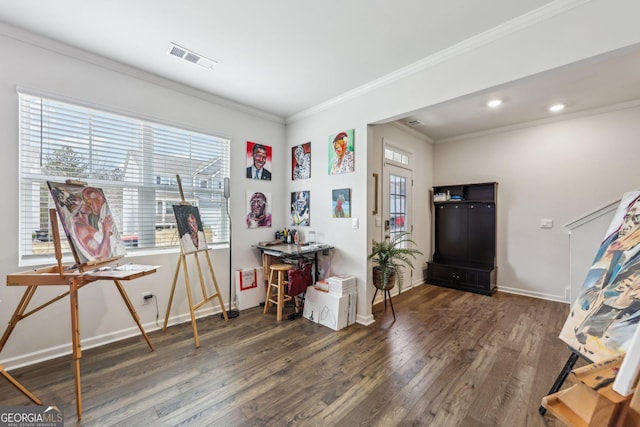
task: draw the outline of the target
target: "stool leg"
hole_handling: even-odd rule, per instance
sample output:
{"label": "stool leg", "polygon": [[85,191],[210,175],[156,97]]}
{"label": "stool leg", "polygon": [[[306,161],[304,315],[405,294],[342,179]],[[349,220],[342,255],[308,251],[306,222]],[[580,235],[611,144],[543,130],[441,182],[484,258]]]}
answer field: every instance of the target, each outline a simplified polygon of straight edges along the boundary
{"label": "stool leg", "polygon": [[273,283],[274,270],[271,270],[269,275],[269,279],[267,285],[266,296],[265,303],[263,311],[263,314],[266,314],[268,312],[270,305],[271,283]]}
{"label": "stool leg", "polygon": [[278,285],[277,308],[277,321],[281,321],[283,316],[284,284],[284,277],[283,277],[285,272],[279,270],[278,275]]}

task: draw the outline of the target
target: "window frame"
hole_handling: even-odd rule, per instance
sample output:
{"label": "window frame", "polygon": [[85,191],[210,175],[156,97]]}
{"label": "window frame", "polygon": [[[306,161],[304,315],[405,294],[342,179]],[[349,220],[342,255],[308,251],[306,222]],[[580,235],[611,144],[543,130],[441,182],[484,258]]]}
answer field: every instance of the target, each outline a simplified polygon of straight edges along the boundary
{"label": "window frame", "polygon": [[[113,216],[122,224],[134,217],[141,217],[137,228],[119,229],[124,236],[129,231],[136,233],[136,247],[127,247],[127,253],[131,256],[155,254],[179,251],[179,238],[172,239],[170,243],[162,244],[157,236],[158,225],[156,216],[159,201],[168,210],[170,201],[181,200],[176,177],[170,173],[171,169],[179,168],[185,199],[199,207],[202,220],[211,229],[207,243],[210,248],[228,247],[230,235],[230,222],[227,211],[228,199],[224,198],[224,177],[229,176],[230,168],[231,138],[161,120],[138,116],[97,105],[93,105],[73,99],[63,98],[18,87],[19,127],[18,131],[19,181],[19,214],[18,257],[20,266],[43,264],[56,261],[50,236],[45,238],[49,245],[45,253],[35,253],[34,248],[35,236],[44,229],[40,225],[47,221],[47,231],[52,230],[46,219],[48,210],[55,207],[47,189],[45,197],[42,188],[49,181],[63,182],[67,179],[79,179],[104,190],[109,199],[109,191],[134,192],[138,200],[136,205],[126,206],[128,213],[117,218],[117,205]],[[135,150],[152,147],[153,150],[165,149],[165,168],[156,160],[164,155],[154,153],[151,162],[152,175],[145,178],[138,176],[132,179],[127,176],[126,164],[122,163],[122,178],[100,176],[102,166],[95,167],[103,161],[100,157],[88,166],[88,176],[80,177],[64,175],[46,169],[52,157],[43,162],[46,145],[50,155],[56,149],[62,149],[67,146],[80,147],[85,150],[84,155],[97,149],[98,144],[93,129],[89,130],[90,138],[84,142],[66,142],[64,136],[48,138],[43,130],[48,126],[43,119],[45,104],[81,112],[91,117],[98,116],[102,119],[116,118],[137,128],[135,144],[118,151],[106,140],[101,141],[106,157],[115,156],[112,152],[128,158]],[[172,135],[189,138],[189,150],[187,155],[180,153],[180,163],[174,159],[178,154],[178,145],[172,145]],[[33,128],[27,106],[40,102],[39,128]],[[38,152],[39,164],[30,163],[30,150]],[[63,254],[63,262],[74,260],[68,248]],[[67,244],[63,228],[59,225],[61,245]],[[165,212],[163,216],[170,217],[175,230],[175,218]],[[41,193],[38,198],[29,198],[37,191]],[[188,165],[188,170],[183,170],[182,164]],[[40,144],[39,148],[34,149],[33,144]],[[166,155],[166,150],[176,151]],[[34,138],[35,129],[40,133]]]}

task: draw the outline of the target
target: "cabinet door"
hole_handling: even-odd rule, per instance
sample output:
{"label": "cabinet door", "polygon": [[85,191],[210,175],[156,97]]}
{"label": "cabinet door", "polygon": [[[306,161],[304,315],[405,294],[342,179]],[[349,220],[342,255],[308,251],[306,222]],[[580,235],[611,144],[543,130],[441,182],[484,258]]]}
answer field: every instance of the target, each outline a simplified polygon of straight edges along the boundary
{"label": "cabinet door", "polygon": [[440,260],[458,260],[467,258],[467,242],[468,238],[467,215],[467,208],[466,204],[448,203],[437,205],[435,222],[436,226],[435,237],[437,243],[436,252]]}
{"label": "cabinet door", "polygon": [[491,203],[476,203],[468,205],[468,257],[470,261],[493,265],[495,254],[495,223],[496,219],[495,212],[495,205]]}

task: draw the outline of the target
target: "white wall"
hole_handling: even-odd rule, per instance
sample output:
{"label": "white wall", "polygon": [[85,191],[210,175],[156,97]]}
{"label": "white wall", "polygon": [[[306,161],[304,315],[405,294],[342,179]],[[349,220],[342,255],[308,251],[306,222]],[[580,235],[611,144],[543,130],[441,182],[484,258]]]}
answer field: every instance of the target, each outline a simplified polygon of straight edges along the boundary
{"label": "white wall", "polygon": [[[557,1],[550,5],[554,13],[545,17],[534,15],[514,26],[508,25],[454,48],[394,77],[344,96],[339,103],[328,103],[288,118],[286,128],[274,117],[258,114],[174,86],[83,54],[87,61],[75,60],[75,54],[60,53],[0,36],[0,46],[4,54],[0,84],[0,124],[3,128],[1,173],[4,179],[3,196],[17,206],[0,212],[0,233],[8,244],[0,249],[0,276],[19,270],[16,249],[18,239],[17,102],[15,88],[17,84],[112,108],[185,125],[232,138],[233,268],[257,266],[260,258],[249,244],[272,238],[274,231],[287,225],[289,192],[299,188],[311,190],[314,200],[329,200],[331,188],[352,187],[354,208],[351,216],[360,219],[359,229],[353,229],[350,222],[331,219],[328,204],[312,214],[312,227],[321,239],[336,245],[331,270],[355,274],[358,280],[358,322],[370,323],[369,274],[366,258],[371,242],[369,214],[373,207],[371,194],[374,135],[369,125],[404,116],[411,111],[640,42],[637,26],[640,4],[632,0]],[[540,179],[541,172],[532,170],[526,178],[518,174],[519,157],[507,158],[512,168],[501,183],[500,204],[513,207],[503,213],[506,244],[500,246],[500,251],[515,251],[513,255],[499,254],[501,283],[543,295],[554,295],[567,284],[565,240],[563,253],[553,246],[559,241],[558,225],[608,201],[603,186],[583,186],[573,169],[582,169],[598,158],[601,172],[612,161],[627,161],[622,154],[610,160],[604,155],[611,153],[595,143],[615,140],[605,131],[630,132],[637,129],[621,116],[622,128],[611,125],[574,130],[571,135],[574,145],[586,139],[590,151],[586,163],[579,158],[563,166],[552,161],[563,146],[556,136],[557,145],[546,145],[558,180],[564,179],[563,195],[557,191],[547,209],[534,207],[523,199],[548,197],[547,188],[531,187],[527,181]],[[0,355],[8,367],[68,351],[70,342],[66,303],[60,302],[20,324]],[[99,343],[122,336],[132,324],[123,315],[113,291],[95,284],[81,291],[81,301],[89,301],[96,306],[82,312],[82,336]],[[356,172],[321,179],[327,160],[327,135],[354,127],[356,138]],[[276,151],[273,169],[284,171],[268,184],[244,179],[244,152],[246,139],[272,145]],[[159,296],[161,309],[166,302],[177,254],[139,257],[131,261],[164,265],[159,273],[127,285],[133,295],[149,289]],[[244,225],[244,192],[260,190],[273,193],[274,221],[272,229],[247,230]],[[290,147],[311,140],[314,152],[311,182],[289,182]],[[617,168],[605,178],[607,194],[620,192],[637,178],[632,168]],[[0,324],[6,324],[21,290],[0,286]],[[491,171],[439,176],[439,156],[449,156],[435,152],[434,184],[496,175]],[[213,251],[220,283],[227,283],[225,251]],[[554,219],[557,227],[543,235],[536,226],[541,215]],[[549,132],[534,131],[521,143],[533,150],[542,136],[549,138]],[[530,256],[540,256],[541,265],[562,273],[543,275],[530,265]],[[576,201],[571,207],[577,214],[558,208],[570,188]],[[147,306],[139,310],[145,324],[153,328],[156,313]],[[175,314],[187,312],[183,293]],[[523,152],[503,144],[515,157]],[[559,157],[567,160],[567,153],[558,153]],[[489,149],[494,144],[484,141]]]}
{"label": "white wall", "polygon": [[[430,194],[433,183],[433,145],[426,137],[405,126],[397,124],[372,125],[373,134],[371,139],[373,148],[370,154],[370,174],[378,173],[379,177],[378,200],[378,215],[372,215],[373,208],[367,212],[369,216],[368,225],[368,233],[371,239],[378,241],[384,240],[384,232],[383,203],[388,202],[389,195],[384,193],[383,176],[383,147],[385,142],[412,154],[413,162],[411,169],[413,178],[412,203],[412,210],[409,215],[413,220],[413,230],[411,238],[416,242],[416,248],[424,254],[417,257],[413,263],[415,268],[412,281],[404,283],[404,288],[408,289],[412,286],[422,284],[426,276],[426,261],[431,259],[433,250],[432,243],[432,212]],[[374,197],[372,185],[370,185],[369,193],[370,201]],[[369,292],[374,288],[369,287]]]}
{"label": "white wall", "polygon": [[[357,156],[356,171],[343,181],[354,189],[355,194],[364,194],[364,189],[373,185],[372,172],[377,171],[373,130],[369,132],[366,144],[362,140],[368,125],[383,123],[406,116],[412,111],[611,51],[639,43],[640,39],[635,16],[640,12],[640,4],[629,0],[593,0],[585,2],[557,2],[549,6],[554,11],[547,16],[535,15],[515,24],[511,24],[457,46],[391,77],[355,90],[339,99],[287,118],[287,141],[293,145],[309,140],[324,141],[330,133],[342,128],[356,128]],[[505,144],[509,153],[499,153],[502,160],[507,162],[502,168],[510,168],[509,183],[501,182],[507,190],[500,190],[499,203],[515,207],[502,213],[500,233],[517,231],[521,234],[515,242],[507,235],[499,237],[507,242],[498,247],[504,262],[499,273],[504,287],[518,288],[522,291],[551,298],[561,295],[568,284],[566,232],[563,245],[556,245],[558,226],[598,206],[593,200],[591,191],[572,178],[572,168],[582,168],[580,160],[564,163],[563,173],[558,172],[555,178],[574,183],[572,195],[580,201],[571,207],[578,213],[570,215],[560,209],[548,210],[535,209],[535,213],[529,213],[519,204],[524,198],[547,197],[545,188],[540,190],[533,185],[539,178],[541,171],[524,176],[518,173],[523,152]],[[344,260],[337,256],[336,268],[356,275],[358,279],[358,321],[365,324],[372,321],[368,298],[372,293],[366,257],[373,239],[377,238],[378,232],[370,223],[368,214],[373,208],[372,191],[369,187],[366,201],[356,203],[354,215],[361,219],[360,230],[351,230],[345,226],[333,227],[333,223],[320,223],[321,229],[340,249],[339,255],[348,253]],[[471,170],[463,173],[459,166],[453,169],[466,176],[449,175],[439,156],[434,154],[434,184],[448,184],[454,181],[483,182],[494,180],[495,172],[481,167],[478,152],[457,150],[457,154]],[[538,232],[537,221],[542,217],[550,217],[556,221],[556,228],[546,234]],[[537,271],[528,258],[534,254],[541,257],[547,271],[561,271],[555,274]],[[550,163],[557,154],[566,161],[567,155],[561,146],[547,146]],[[330,176],[328,181],[314,183],[320,192],[329,190],[339,182]],[[602,158],[603,148],[593,142],[587,149],[596,150],[593,156]],[[532,190],[531,195],[519,190],[521,185]],[[584,140],[581,130],[577,129],[578,142]],[[453,154],[448,158],[450,167],[455,163]],[[504,254],[512,250],[516,251],[507,259]],[[364,167],[361,162],[366,155],[368,166]],[[453,153],[459,144],[454,144],[449,149]],[[620,181],[628,181],[628,171]],[[603,134],[599,140],[604,141],[609,136]],[[518,262],[514,268],[509,261]],[[524,244],[528,247],[513,247]]]}
{"label": "white wall", "polygon": [[[640,170],[636,164],[640,154],[638,139],[640,132],[640,106],[555,123],[435,145],[434,152],[435,185],[439,185],[494,181],[498,181],[498,241],[497,245],[498,289],[566,302],[565,289],[570,286],[569,273],[569,230],[563,226],[620,198],[624,192],[638,189],[640,182]],[[553,229],[540,229],[540,219],[553,219]]]}
{"label": "white wall", "polygon": [[[0,168],[3,184],[2,195],[7,204],[0,212],[0,235],[5,243],[0,246],[0,277],[28,268],[18,266],[18,100],[16,86],[25,87],[84,103],[231,138],[231,210],[233,218],[233,269],[260,265],[259,252],[249,246],[259,241],[273,239],[273,230],[284,225],[284,218],[274,215],[274,228],[248,230],[244,221],[246,192],[260,190],[272,193],[274,206],[283,204],[283,187],[286,173],[274,173],[274,181],[259,182],[245,178],[245,152],[247,140],[263,143],[274,147],[273,171],[286,170],[284,150],[284,125],[282,119],[219,100],[202,96],[196,92],[99,58],[2,26],[0,30],[0,49],[10,60],[3,61],[0,76],[0,126],[2,130]],[[70,352],[69,302],[67,298],[20,322],[0,354],[0,360],[9,368]],[[80,290],[81,337],[85,348],[139,333],[114,286],[108,282],[97,282]],[[164,317],[178,256],[178,249],[169,253],[127,257],[128,262],[161,265],[157,273],[126,284],[126,288],[147,330],[156,329],[156,305],[152,304],[142,306],[140,292],[149,291],[157,296],[161,326]],[[229,277],[228,247],[211,251],[217,279],[226,305],[228,301]],[[1,286],[0,291],[0,325],[6,326],[25,288]],[[171,313],[171,322],[188,320],[188,305],[181,273]],[[39,288],[33,303],[62,292],[59,286],[54,289]],[[198,312],[203,315],[219,310],[212,304]],[[197,277],[192,271],[192,282]]]}

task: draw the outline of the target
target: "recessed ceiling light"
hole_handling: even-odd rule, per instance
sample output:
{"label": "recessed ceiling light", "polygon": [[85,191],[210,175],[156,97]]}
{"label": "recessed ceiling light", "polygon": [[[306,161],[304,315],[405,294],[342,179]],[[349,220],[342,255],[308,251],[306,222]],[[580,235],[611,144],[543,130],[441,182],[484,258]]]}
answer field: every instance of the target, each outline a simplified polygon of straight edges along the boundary
{"label": "recessed ceiling light", "polygon": [[549,107],[549,111],[555,113],[564,110],[565,106],[564,104],[558,103],[560,104],[555,104]]}
{"label": "recessed ceiling light", "polygon": [[495,108],[499,107],[502,103],[502,100],[500,99],[491,99],[493,100],[489,100],[486,104],[489,108]]}

